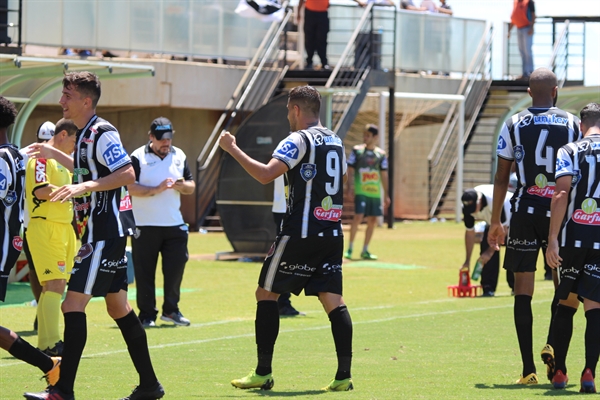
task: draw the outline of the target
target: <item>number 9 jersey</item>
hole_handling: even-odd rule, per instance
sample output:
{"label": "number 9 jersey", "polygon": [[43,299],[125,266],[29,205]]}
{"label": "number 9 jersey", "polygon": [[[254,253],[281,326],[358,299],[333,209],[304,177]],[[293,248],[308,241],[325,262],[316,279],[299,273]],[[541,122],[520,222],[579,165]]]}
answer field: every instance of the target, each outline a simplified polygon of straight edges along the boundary
{"label": "number 9 jersey", "polygon": [[341,139],[332,131],[323,127],[311,127],[310,129],[293,132],[277,146],[272,156],[288,165],[289,170],[286,174],[287,194],[287,213],[284,219],[281,234],[291,236],[305,238],[309,236],[342,236],[341,221],[343,202],[343,178],[347,169],[344,146]]}
{"label": "number 9 jersey", "polygon": [[524,213],[550,216],[550,204],[555,188],[554,175],[555,163],[558,150],[564,145],[580,139],[579,119],[570,113],[555,107],[547,108],[530,107],[513,116],[506,121],[499,136],[497,150],[497,156],[506,160],[515,161],[518,181],[516,190],[511,200],[513,213]]}

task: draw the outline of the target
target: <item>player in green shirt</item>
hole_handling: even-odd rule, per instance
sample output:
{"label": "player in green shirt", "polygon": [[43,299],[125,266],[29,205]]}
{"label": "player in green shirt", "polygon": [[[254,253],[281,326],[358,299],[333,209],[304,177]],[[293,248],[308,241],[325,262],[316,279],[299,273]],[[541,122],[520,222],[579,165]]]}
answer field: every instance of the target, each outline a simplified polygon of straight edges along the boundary
{"label": "player in green shirt", "polygon": [[[378,216],[382,216],[382,187],[383,189],[383,207],[389,207],[390,199],[388,195],[388,162],[385,151],[376,146],[378,138],[378,129],[375,125],[367,124],[363,133],[363,144],[354,147],[348,159],[348,174],[350,178],[354,173],[355,213],[351,228],[349,246],[345,254],[346,259],[352,259],[353,244],[358,227],[366,215],[367,219],[367,226],[361,258],[375,261],[378,257],[369,253],[368,246],[372,237]],[[349,194],[352,185],[348,185]]]}

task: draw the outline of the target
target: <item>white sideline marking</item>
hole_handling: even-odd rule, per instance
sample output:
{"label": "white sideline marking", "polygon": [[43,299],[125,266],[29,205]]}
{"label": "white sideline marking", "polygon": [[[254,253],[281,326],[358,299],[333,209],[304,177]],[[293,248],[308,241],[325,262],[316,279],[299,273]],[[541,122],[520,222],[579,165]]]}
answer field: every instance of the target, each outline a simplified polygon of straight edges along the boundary
{"label": "white sideline marking", "polygon": [[[455,314],[465,312],[470,312],[485,311],[510,307],[514,307],[512,303],[510,304],[487,307],[480,307],[471,309],[440,311],[442,312],[430,312],[415,314],[394,316],[386,318],[363,321],[353,321],[353,325],[360,325],[387,322],[395,320]],[[205,339],[149,346],[149,349],[160,349],[179,346],[208,343],[218,341],[254,337],[254,332],[246,334],[225,336]],[[305,328],[280,330],[279,333],[287,333],[330,329],[330,325]],[[91,358],[122,353],[126,353],[128,349],[123,349],[91,354],[84,354],[81,358]],[[192,327],[198,327],[224,324],[232,322],[239,322],[252,320],[251,319],[236,319],[198,324],[192,324]],[[22,361],[14,361],[4,364],[0,364],[0,368],[24,364]],[[392,308],[396,306],[380,306],[369,308],[355,308],[350,310],[363,310]],[[540,300],[538,301],[532,301],[532,304],[544,303],[548,300]]]}

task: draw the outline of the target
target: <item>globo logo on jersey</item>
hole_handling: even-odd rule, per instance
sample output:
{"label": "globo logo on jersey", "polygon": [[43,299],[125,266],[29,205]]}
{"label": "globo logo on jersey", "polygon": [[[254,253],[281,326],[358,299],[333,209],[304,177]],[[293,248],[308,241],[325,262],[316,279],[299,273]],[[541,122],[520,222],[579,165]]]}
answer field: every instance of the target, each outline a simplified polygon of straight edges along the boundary
{"label": "globo logo on jersey", "polygon": [[35,172],[35,183],[41,183],[46,182],[46,159],[36,159]]}
{"label": "globo logo on jersey", "polygon": [[299,151],[298,147],[291,141],[286,141],[277,149],[277,153],[285,157],[292,159],[297,159]]}
{"label": "globo logo on jersey", "polygon": [[513,147],[514,156],[517,163],[519,163],[523,161],[525,153],[524,149],[522,145],[517,145]]}
{"label": "globo logo on jersey", "polygon": [[110,168],[117,166],[127,155],[127,154],[124,150],[121,145],[116,143],[110,142],[103,154],[104,162],[105,160],[106,165]]}
{"label": "globo logo on jersey", "polygon": [[498,141],[497,150],[502,150],[506,148],[507,144],[503,137],[499,137]]}

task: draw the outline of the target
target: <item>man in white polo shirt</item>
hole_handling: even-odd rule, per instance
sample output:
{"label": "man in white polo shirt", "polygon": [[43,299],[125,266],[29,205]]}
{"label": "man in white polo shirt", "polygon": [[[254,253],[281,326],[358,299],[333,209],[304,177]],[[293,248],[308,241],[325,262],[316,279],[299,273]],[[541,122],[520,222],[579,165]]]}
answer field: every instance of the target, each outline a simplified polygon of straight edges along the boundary
{"label": "man in white polo shirt", "polygon": [[191,195],[196,187],[183,150],[171,145],[174,132],[171,122],[167,118],[159,117],[152,122],[149,133],[149,143],[135,150],[131,155],[132,162],[135,172],[137,182],[127,187],[132,197],[133,211],[137,228],[132,241],[132,254],[135,272],[139,317],[144,327],[154,326],[158,312],[155,295],[155,277],[159,252],[162,257],[162,270],[164,278],[164,299],[161,320],[184,326],[190,325],[190,321],[182,315],[178,307],[180,296],[180,288],[185,266],[188,259],[187,243],[188,239],[188,226],[184,221],[180,211],[180,195]]}

